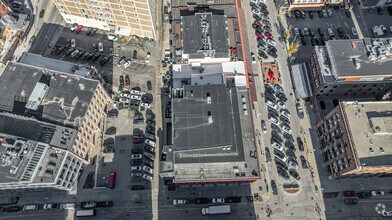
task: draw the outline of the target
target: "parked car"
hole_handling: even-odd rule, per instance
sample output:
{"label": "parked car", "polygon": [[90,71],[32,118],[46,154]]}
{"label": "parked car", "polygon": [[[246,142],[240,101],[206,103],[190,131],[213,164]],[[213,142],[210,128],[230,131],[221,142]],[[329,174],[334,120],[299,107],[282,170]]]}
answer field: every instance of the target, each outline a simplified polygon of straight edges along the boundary
{"label": "parked car", "polygon": [[384,211],[386,210],[382,211],[381,215],[384,217],[392,217],[392,211]]}
{"label": "parked car", "polygon": [[142,155],[140,154],[132,154],[131,156],[131,160],[133,160],[142,159]]}
{"label": "parked car", "polygon": [[143,174],[140,172],[133,172],[132,174],[131,172],[131,177],[136,177],[134,178],[138,177],[142,177]]}
{"label": "parked car", "polygon": [[288,162],[289,165],[295,169],[298,169],[299,167],[297,163],[297,162],[292,159],[289,159]]}
{"label": "parked car", "polygon": [[44,204],[43,207],[44,210],[49,209],[59,209],[60,205],[61,204],[55,203],[50,203],[48,204]]}
{"label": "parked car", "polygon": [[344,191],[343,194],[344,197],[355,197],[356,195],[355,191]]}
{"label": "parked car", "polygon": [[99,207],[112,207],[113,206],[113,202],[111,201],[99,201],[101,202],[96,202],[98,208]]}
{"label": "parked car", "polygon": [[306,160],[304,156],[302,155],[300,155],[301,165],[303,169],[308,169],[307,161]]}
{"label": "parked car", "polygon": [[155,147],[156,146],[156,142],[148,139],[146,139],[144,143],[150,146]]}
{"label": "parked car", "polygon": [[63,203],[65,204],[60,204],[60,207],[58,208],[63,209],[75,209],[76,208],[76,204],[74,203]]}
{"label": "parked car", "polygon": [[241,197],[237,196],[234,196],[230,197],[226,197],[225,200],[226,203],[240,203],[241,201]]}
{"label": "parked car", "polygon": [[206,198],[195,198],[194,201],[195,204],[206,204],[210,203],[210,199]]}
{"label": "parked car", "polygon": [[261,120],[261,127],[264,134],[267,133],[267,129],[266,122],[263,120]]}
{"label": "parked car", "polygon": [[269,163],[273,162],[272,161],[271,155],[270,151],[268,147],[265,147],[266,162]]}
{"label": "parked car", "polygon": [[174,199],[173,201],[173,205],[182,205],[189,204],[189,200],[187,199]]}
{"label": "parked car", "polygon": [[371,192],[360,192],[356,194],[358,195],[357,196],[360,198],[370,198],[372,196]]}
{"label": "parked car", "polygon": [[344,201],[345,204],[349,205],[358,204],[358,199],[354,198],[346,198]]}
{"label": "parked car", "polygon": [[39,14],[39,18],[45,17],[44,16],[45,10],[43,9],[42,9]]}
{"label": "parked car", "polygon": [[152,160],[156,159],[154,158],[156,157],[152,154],[148,152],[144,152],[143,155],[149,159]]}
{"label": "parked car", "polygon": [[379,190],[375,191],[371,191],[372,196],[384,196],[384,194],[385,196],[384,191],[380,191]]}
{"label": "parked car", "polygon": [[134,50],[133,53],[132,58],[133,60],[137,60],[137,50]]}
{"label": "parked car", "polygon": [[225,203],[225,199],[223,198],[213,198],[212,201],[212,203],[217,204],[221,203]]}
{"label": "parked car", "polygon": [[277,185],[276,184],[275,180],[271,180],[271,184],[272,192],[274,195],[278,195]]}
{"label": "parked car", "polygon": [[119,40],[117,39],[119,38],[115,35],[112,34],[108,35],[108,40],[115,41]]}
{"label": "parked car", "polygon": [[289,126],[285,125],[284,125],[280,128],[282,128],[282,130],[288,134],[291,134],[292,132],[291,128]]}
{"label": "parked car", "polygon": [[293,168],[291,168],[290,170],[289,168],[289,173],[291,176],[297,180],[300,180],[300,177],[297,171]]}
{"label": "parked car", "polygon": [[83,25],[78,25],[76,29],[75,28],[75,33],[78,34],[82,31],[83,27]]}
{"label": "parked car", "polygon": [[147,174],[145,174],[141,177],[144,179],[148,181],[152,182],[153,178],[153,177]]}
{"label": "parked car", "polygon": [[115,56],[118,57],[120,56],[121,47],[119,46],[117,46],[115,52]]}

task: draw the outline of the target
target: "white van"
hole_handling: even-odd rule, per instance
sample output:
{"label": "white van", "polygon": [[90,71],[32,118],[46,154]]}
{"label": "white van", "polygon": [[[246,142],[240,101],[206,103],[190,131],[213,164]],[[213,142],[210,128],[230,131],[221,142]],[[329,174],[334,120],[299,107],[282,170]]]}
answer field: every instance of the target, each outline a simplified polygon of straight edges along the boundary
{"label": "white van", "polygon": [[23,211],[27,211],[38,210],[39,208],[39,206],[38,205],[30,204],[28,205],[24,205],[23,207]]}

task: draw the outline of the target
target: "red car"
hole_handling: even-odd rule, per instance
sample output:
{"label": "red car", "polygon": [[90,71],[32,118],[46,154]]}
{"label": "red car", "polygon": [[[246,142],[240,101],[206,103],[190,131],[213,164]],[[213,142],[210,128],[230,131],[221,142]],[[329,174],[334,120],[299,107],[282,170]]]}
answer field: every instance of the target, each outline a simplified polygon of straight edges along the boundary
{"label": "red car", "polygon": [[263,34],[256,32],[256,36],[261,39],[264,39],[265,38]]}
{"label": "red car", "polygon": [[273,37],[271,33],[267,32],[263,34],[265,35],[264,36],[270,39],[274,38]]}
{"label": "red car", "polygon": [[355,197],[356,195],[355,191],[344,191],[343,193],[344,197]]}
{"label": "red car", "polygon": [[256,21],[252,24],[253,29],[254,28],[258,27],[256,26],[262,27],[262,24],[260,22]]}
{"label": "red car", "polygon": [[4,211],[7,212],[16,212],[20,211],[20,207],[18,206],[13,206],[5,208],[4,207]]}
{"label": "red car", "polygon": [[134,138],[133,141],[134,144],[139,144],[144,143],[144,139],[142,138]]}
{"label": "red car", "polygon": [[83,25],[78,25],[75,31],[78,35],[82,30],[83,28]]}

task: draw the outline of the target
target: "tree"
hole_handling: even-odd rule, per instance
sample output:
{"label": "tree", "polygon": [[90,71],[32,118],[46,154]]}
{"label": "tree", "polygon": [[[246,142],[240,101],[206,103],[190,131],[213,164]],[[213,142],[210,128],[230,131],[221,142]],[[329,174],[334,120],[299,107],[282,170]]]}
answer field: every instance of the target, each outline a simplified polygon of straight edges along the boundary
{"label": "tree", "polygon": [[300,46],[299,42],[295,41],[296,42],[292,42],[289,44],[288,53],[289,56],[297,52]]}
{"label": "tree", "polygon": [[288,40],[291,36],[292,31],[292,27],[290,24],[286,30],[285,29],[284,36],[285,40]]}

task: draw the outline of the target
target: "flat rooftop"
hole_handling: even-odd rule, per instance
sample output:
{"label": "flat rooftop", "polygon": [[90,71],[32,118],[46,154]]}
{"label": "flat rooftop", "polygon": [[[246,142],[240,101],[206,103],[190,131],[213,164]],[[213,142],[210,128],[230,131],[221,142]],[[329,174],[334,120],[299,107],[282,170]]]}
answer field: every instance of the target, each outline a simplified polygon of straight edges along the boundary
{"label": "flat rooftop", "polygon": [[[14,62],[9,62],[0,78],[0,111],[11,112],[27,116],[33,116],[37,119],[61,125],[66,125],[76,128],[82,120],[87,110],[99,83],[98,81],[86,78],[59,72],[52,70]],[[27,103],[38,82],[46,84],[49,88],[39,105],[38,109],[34,110],[26,108]]]}
{"label": "flat rooftop", "polygon": [[392,102],[359,102],[355,103],[351,102],[347,102],[342,105],[345,112],[358,157],[361,164],[366,164],[366,166],[373,166],[392,165]]}
{"label": "flat rooftop", "polygon": [[[234,88],[227,88],[224,84],[218,85],[203,85],[205,86],[194,85],[184,86],[183,97],[174,97],[172,102],[173,108],[173,146],[172,146],[175,177],[176,181],[218,179],[257,178],[257,176],[252,175],[252,171],[257,171],[257,160],[249,157],[249,149],[253,149],[255,145],[252,139],[252,128],[250,116],[245,114],[243,109],[245,105],[248,110],[250,115],[249,103],[243,105],[243,100],[249,100],[246,91],[238,91]],[[203,173],[201,178],[200,171]]]}
{"label": "flat rooftop", "polygon": [[182,49],[183,54],[189,54],[189,59],[197,59],[206,57],[221,58],[229,58],[229,49],[228,32],[226,29],[226,17],[223,10],[213,10],[213,12],[190,12],[186,10],[181,11]]}
{"label": "flat rooftop", "polygon": [[329,59],[328,63],[330,63],[330,71],[334,77],[338,79],[354,77],[391,77],[392,71],[392,42],[389,38],[375,39],[366,38],[364,39],[357,39],[339,40],[327,41],[325,46]]}
{"label": "flat rooftop", "polygon": [[0,183],[20,182],[19,181],[30,183],[53,183],[60,169],[63,159],[72,146],[75,140],[77,131],[73,129],[67,128],[38,121],[34,119],[6,113],[0,113],[0,174]]}

